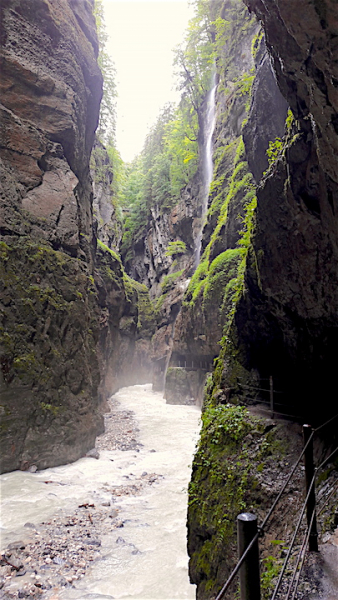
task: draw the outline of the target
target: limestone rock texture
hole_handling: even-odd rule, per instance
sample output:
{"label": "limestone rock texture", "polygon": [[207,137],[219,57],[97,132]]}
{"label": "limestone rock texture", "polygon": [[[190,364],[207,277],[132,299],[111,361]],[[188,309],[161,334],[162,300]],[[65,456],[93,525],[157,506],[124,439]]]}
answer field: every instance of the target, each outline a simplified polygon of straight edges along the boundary
{"label": "limestone rock texture", "polygon": [[92,0],[4,0],[0,6],[1,71],[0,162],[1,184],[0,208],[1,254],[0,328],[1,470],[6,471],[36,465],[41,468],[75,460],[93,447],[96,435],[103,430],[103,420],[98,409],[99,368],[96,350],[99,331],[99,316],[93,274],[95,248],[92,212],[92,188],[89,170],[89,160],[97,124],[102,88],[102,77],[96,61],[98,50]]}
{"label": "limestone rock texture", "polygon": [[[147,286],[156,311],[156,326],[152,342],[151,351],[153,366],[151,371],[154,390],[160,391],[164,390],[164,380],[166,369],[171,353],[174,327],[187,286],[187,283],[193,269],[195,241],[200,220],[198,199],[200,190],[200,183],[198,175],[182,190],[181,196],[175,206],[163,209],[155,204],[151,209],[151,215],[145,231],[134,241],[132,249],[132,259],[122,255],[126,270],[133,279]],[[183,240],[186,249],[181,253],[173,254],[168,253],[168,249],[172,240]]]}
{"label": "limestone rock texture", "polygon": [[[337,3],[328,1],[318,2],[309,1],[287,2],[282,0],[269,3],[257,1],[247,1],[248,8],[255,12],[264,27],[267,46],[271,55],[279,86],[293,112],[294,121],[288,132],[278,158],[261,181],[257,191],[256,226],[247,263],[244,293],[236,309],[233,333],[234,344],[239,350],[239,361],[245,368],[257,370],[263,379],[272,374],[283,385],[283,402],[293,407],[294,411],[316,421],[321,420],[324,412],[332,414],[337,406],[331,394],[335,380],[335,348],[337,343],[338,259],[337,249],[338,153],[337,120],[338,103],[337,84],[338,78]],[[321,415],[315,410],[320,397]]]}
{"label": "limestone rock texture", "polygon": [[197,370],[197,364],[194,368],[189,369],[186,367],[169,367],[166,374],[166,380],[165,395],[166,403],[170,404],[191,405],[202,405],[205,379],[205,373],[201,368]]}
{"label": "limestone rock texture", "polygon": [[263,174],[268,168],[268,159],[266,151],[269,146],[269,141],[273,142],[278,137],[282,136],[284,132],[285,121],[288,107],[288,103],[282,95],[278,86],[275,73],[272,64],[271,58],[266,49],[265,38],[263,35],[257,42],[258,46],[255,57],[256,71],[252,89],[252,97],[250,109],[247,122],[243,128],[243,138],[245,146],[247,160],[251,171],[257,183],[259,182]]}
{"label": "limestone rock texture", "polygon": [[98,241],[95,271],[95,280],[99,310],[99,327],[98,356],[101,376],[99,388],[99,401],[105,403],[107,399],[121,387],[128,385],[147,383],[151,382],[153,366],[151,358],[152,354],[151,339],[155,330],[155,315],[150,299],[148,289],[143,285],[129,278],[125,273],[118,255]]}
{"label": "limestone rock texture", "polygon": [[[214,173],[209,197],[207,219],[203,231],[201,261],[192,278],[184,298],[181,311],[176,321],[170,366],[174,367],[186,359],[194,361],[195,365],[206,362],[210,371],[221,348],[220,343],[233,306],[235,289],[234,283],[241,260],[241,240],[244,223],[250,202],[254,211],[255,181],[252,174],[259,180],[268,163],[266,153],[270,140],[283,134],[287,107],[287,103],[279,91],[259,25],[240,2],[223,2],[222,16],[229,22],[227,40],[218,58],[219,76],[216,98],[216,121],[213,139],[213,151]],[[247,136],[251,143],[250,152],[242,145]],[[251,52],[254,44],[256,52]]]}
{"label": "limestone rock texture", "polygon": [[[335,387],[335,350],[337,343],[337,188],[338,158],[337,115],[338,7],[335,1],[244,0],[249,9],[261,22],[269,55],[256,60],[257,69],[248,118],[243,133],[247,165],[257,181],[256,193],[257,199],[242,276],[242,284],[230,310],[220,356],[206,389],[202,418],[203,424],[189,489],[188,538],[191,581],[197,583],[197,600],[214,599],[236,563],[236,546],[235,517],[242,511],[256,512],[260,522],[270,507],[277,490],[276,481],[284,478],[300,449],[300,429],[291,421],[265,418],[264,403],[258,422],[252,406],[248,415],[240,404],[268,400],[260,391],[269,387],[266,381],[272,374],[275,389],[281,392],[277,401],[283,403],[283,412],[316,426],[337,413],[337,404],[332,392]],[[271,138],[260,125],[265,116],[274,115],[269,102],[273,97],[269,81],[277,82],[285,101],[277,100],[285,119],[288,104],[293,115],[288,114],[284,133],[271,128]],[[289,516],[303,497],[301,493],[303,482],[295,482],[292,496],[274,520],[273,539],[288,539]],[[328,455],[336,446],[336,423],[320,434],[316,454]],[[282,138],[275,148],[275,158],[268,167],[262,148],[275,137]],[[336,527],[337,499],[329,506],[335,520],[328,527]],[[237,592],[234,587],[223,597],[232,599]],[[271,61],[275,75],[264,72]],[[336,478],[337,463],[332,462],[330,469]],[[263,542],[262,559],[269,551]],[[256,138],[262,131],[262,140]]]}
{"label": "limestone rock texture", "polygon": [[94,225],[97,229],[97,237],[106,245],[114,251],[118,251],[120,246],[122,235],[122,218],[118,211],[114,193],[114,183],[115,177],[113,167],[107,150],[102,142],[96,137],[94,143],[93,150],[91,156],[91,173],[93,181],[93,203]]}
{"label": "limestone rock texture", "polygon": [[[221,339],[225,320],[225,313],[221,311],[225,287],[234,274],[228,266],[223,273],[221,268],[216,268],[211,285],[207,284],[207,278],[214,260],[227,250],[235,248],[239,238],[239,232],[242,226],[237,217],[243,212],[244,188],[230,198],[228,197],[229,185],[234,168],[235,155],[241,137],[242,123],[247,114],[245,105],[248,101],[248,95],[239,93],[234,82],[250,72],[254,65],[251,49],[252,38],[258,29],[257,23],[248,14],[239,22],[231,15],[232,3],[223,3],[229,13],[224,16],[232,21],[231,35],[223,50],[225,57],[232,50],[226,66],[220,73],[216,97],[216,120],[213,141],[214,174],[212,188],[208,201],[209,209],[203,231],[201,261],[192,278],[184,298],[182,309],[176,321],[171,366],[175,366],[176,360],[194,359],[196,364],[199,359],[206,360],[212,367],[212,361],[219,354],[220,348],[219,343]],[[243,25],[247,26],[243,35],[238,35]],[[225,212],[226,207],[227,218],[221,219],[221,212]],[[238,55],[243,58],[238,62]]]}
{"label": "limestone rock texture", "polygon": [[[175,206],[170,209],[160,207],[156,203],[151,209],[151,215],[147,227],[146,234],[142,231],[140,236],[134,241],[132,250],[133,254],[132,260],[123,256],[127,272],[132,278],[145,284],[149,289],[152,298],[159,297],[162,293],[164,278],[189,266],[191,267],[194,250],[194,238],[196,234],[196,227],[198,207],[199,180],[196,176],[183,190],[180,198]],[[176,239],[184,240],[186,247],[185,254],[168,256],[167,251],[170,242]]]}

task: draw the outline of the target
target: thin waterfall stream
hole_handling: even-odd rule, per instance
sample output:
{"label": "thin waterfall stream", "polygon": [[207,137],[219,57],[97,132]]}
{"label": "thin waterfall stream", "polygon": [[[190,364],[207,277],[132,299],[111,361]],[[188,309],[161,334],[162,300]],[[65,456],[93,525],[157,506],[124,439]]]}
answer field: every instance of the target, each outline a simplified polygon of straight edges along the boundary
{"label": "thin waterfall stream", "polygon": [[216,70],[215,70],[212,77],[211,87],[207,96],[206,105],[207,103],[205,122],[205,130],[204,143],[202,149],[202,170],[201,203],[201,225],[200,230],[196,238],[195,247],[196,245],[195,256],[195,267],[196,269],[200,261],[203,229],[208,206],[208,201],[210,186],[213,176],[213,154],[212,141],[215,125],[216,112],[215,99],[217,86],[216,75]]}
{"label": "thin waterfall stream", "polygon": [[[128,440],[112,450],[100,450],[100,459],[84,458],[75,463],[32,473],[19,471],[3,474],[0,478],[2,493],[1,534],[1,549],[24,546],[20,556],[23,566],[3,589],[14,594],[30,585],[40,586],[38,596],[47,600],[96,600],[124,598],[146,600],[191,599],[195,597],[195,587],[189,584],[187,568],[186,533],[187,488],[190,477],[191,463],[199,429],[200,411],[195,406],[167,405],[161,394],[152,392],[151,384],[123,388],[114,397],[123,413],[121,419],[128,419],[132,412],[139,431],[136,436],[128,431]],[[40,569],[34,568],[33,559],[37,547],[41,547]],[[49,588],[46,583],[54,567],[60,574],[60,580],[53,580]],[[79,526],[79,521],[83,529],[81,538],[77,538],[74,532]],[[82,566],[73,577],[72,562]],[[89,548],[91,553],[86,565],[84,557]]]}

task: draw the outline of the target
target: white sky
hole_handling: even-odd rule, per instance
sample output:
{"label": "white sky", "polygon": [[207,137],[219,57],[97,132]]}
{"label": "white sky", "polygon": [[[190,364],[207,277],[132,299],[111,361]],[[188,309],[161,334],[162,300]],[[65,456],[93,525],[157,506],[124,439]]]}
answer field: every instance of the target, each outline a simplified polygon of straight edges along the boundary
{"label": "white sky", "polygon": [[193,16],[193,10],[185,0],[103,0],[108,37],[107,50],[116,66],[118,95],[117,106],[117,146],[123,159],[128,162],[141,151],[149,127],[155,122],[160,110],[168,101],[179,101],[179,94],[175,90],[175,80],[173,74],[173,48],[183,40],[189,19]]}

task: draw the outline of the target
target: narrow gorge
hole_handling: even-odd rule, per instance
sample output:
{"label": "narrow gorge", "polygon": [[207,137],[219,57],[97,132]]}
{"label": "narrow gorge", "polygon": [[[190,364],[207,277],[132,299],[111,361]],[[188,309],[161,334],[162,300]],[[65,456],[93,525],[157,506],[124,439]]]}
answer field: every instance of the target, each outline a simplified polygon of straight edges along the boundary
{"label": "narrow gorge", "polygon": [[[188,492],[188,532],[189,576],[198,600],[215,600],[237,561],[236,515],[252,511],[262,523],[303,447],[301,424],[308,423],[319,430],[314,439],[316,465],[331,457],[319,477],[318,496],[328,499],[319,516],[319,541],[330,543],[337,559],[338,496],[337,409],[334,378],[338,296],[338,5],[336,0],[197,0],[185,39],[174,54],[181,100],[177,105],[166,103],[147,135],[142,152],[130,163],[123,163],[115,142],[114,85],[107,65],[102,0],[2,0],[0,7],[1,71],[0,169],[1,177],[0,224],[0,431],[1,473],[12,475],[16,470],[37,472],[77,461],[93,449],[103,430],[110,397],[126,386],[152,383],[152,390],[194,419],[198,407],[202,409],[201,425]],[[287,494],[269,532],[261,540],[261,598],[271,598],[303,493],[303,482],[299,477]],[[325,598],[322,574],[309,557],[297,600]],[[232,599],[238,592],[235,584],[222,597]],[[338,595],[338,571],[332,574],[337,584],[331,598]],[[157,600],[170,600],[161,587]],[[80,597],[71,588],[68,598]]]}

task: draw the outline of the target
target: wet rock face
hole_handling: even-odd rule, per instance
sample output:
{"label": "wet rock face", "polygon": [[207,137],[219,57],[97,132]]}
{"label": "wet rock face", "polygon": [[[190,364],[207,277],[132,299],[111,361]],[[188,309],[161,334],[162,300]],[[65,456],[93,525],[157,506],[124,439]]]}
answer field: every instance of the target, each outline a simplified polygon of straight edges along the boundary
{"label": "wet rock face", "polygon": [[262,40],[263,54],[257,66],[255,80],[253,84],[251,105],[247,123],[243,128],[243,138],[246,150],[246,155],[250,169],[255,178],[257,183],[268,168],[268,160],[266,151],[269,146],[269,142],[274,140],[283,134],[288,105],[285,99],[282,95],[278,87],[276,79],[271,63],[270,57],[265,48],[264,38]]}
{"label": "wet rock face", "polygon": [[[165,276],[181,270],[191,265],[194,252],[195,239],[200,225],[199,206],[198,208],[199,182],[197,175],[194,179],[183,191],[180,200],[172,209],[163,209],[155,204],[151,210],[151,218],[146,235],[136,240],[133,249],[133,259],[127,265],[128,272],[134,279],[148,285],[152,298],[160,296],[162,292],[162,283]],[[186,245],[186,250],[183,254],[171,256],[167,255],[169,243],[178,239],[183,240]]]}
{"label": "wet rock face", "polygon": [[0,273],[2,283],[0,296],[1,318],[0,339],[1,439],[2,471],[25,468],[33,463],[40,468],[75,460],[94,445],[95,435],[102,430],[103,423],[96,404],[99,373],[96,352],[98,329],[98,312],[92,274],[92,189],[89,174],[89,159],[97,123],[102,86],[102,79],[96,60],[98,48],[91,0],[52,0],[3,0],[0,10],[1,35],[0,122],[1,135],[0,162],[1,179],[0,198],[1,256]]}
{"label": "wet rock face", "polygon": [[311,116],[320,165],[327,174],[337,183],[338,176],[336,167],[338,122],[337,118],[338,106],[338,95],[337,91],[338,75],[337,53],[338,49],[337,32],[338,6],[334,0],[324,0],[320,2],[309,0],[274,0],[268,4],[263,0],[244,0],[250,10],[254,11],[264,27],[267,46],[271,55],[279,86],[283,95],[287,99],[296,118]]}
{"label": "wet rock face", "polygon": [[1,263],[0,274],[2,283],[0,297],[2,313],[0,336],[0,367],[1,427],[0,431],[1,471],[8,471],[20,468],[25,469],[33,464],[41,468],[76,460],[94,445],[96,435],[102,431],[103,421],[98,411],[97,392],[99,381],[99,371],[96,353],[97,323],[98,316],[95,289],[89,279],[86,265],[80,261],[43,243],[37,243],[27,236],[15,242],[5,235],[6,242],[1,240]]}
{"label": "wet rock face", "polygon": [[337,244],[338,229],[335,215],[337,208],[337,185],[326,177],[318,161],[315,140],[311,130],[299,133],[273,171],[258,191],[258,204],[256,232],[247,264],[246,281],[247,292],[239,303],[235,319],[239,343],[245,350],[245,366],[257,369],[263,378],[272,374],[282,382],[286,402],[293,406],[293,414],[306,411],[308,416],[312,404],[311,418],[321,421],[324,414],[318,415],[316,409],[318,398],[322,396],[326,411],[330,411],[332,406],[329,393],[334,381],[334,351],[337,341]]}
{"label": "wet rock face", "polygon": [[[247,168],[239,170],[237,192],[230,194],[231,180],[235,167],[235,156],[241,137],[243,120],[247,117],[248,94],[236,88],[236,81],[253,78],[254,60],[251,51],[252,40],[259,30],[258,23],[249,16],[240,1],[234,10],[234,4],[225,2],[223,17],[231,23],[231,28],[219,58],[219,77],[215,100],[216,119],[213,137],[213,180],[208,200],[208,210],[202,236],[202,254],[200,263],[185,294],[182,309],[176,321],[173,339],[173,357],[170,363],[172,367],[179,366],[175,359],[175,353],[187,359],[194,357],[195,364],[200,361],[207,361],[209,367],[219,352],[227,311],[222,309],[222,305],[227,305],[224,299],[225,290],[229,282],[236,274],[233,269],[233,260],[225,266],[219,264],[214,270],[212,281],[207,280],[213,261],[218,260],[225,251],[236,248],[242,227],[246,190],[241,181],[247,173]],[[244,9],[245,14],[238,17],[238,12]],[[266,120],[266,130],[269,131],[269,120]],[[201,212],[201,198],[197,199]],[[222,219],[222,214],[228,216]]]}
{"label": "wet rock face", "polygon": [[54,244],[62,245],[75,256],[80,252],[79,223],[82,233],[89,234],[91,226],[91,187],[88,175],[88,163],[97,123],[99,102],[101,97],[102,79],[95,58],[97,51],[97,42],[91,2],[70,2],[66,0],[50,3],[43,0],[23,2],[11,0],[4,0],[1,9],[1,111],[1,136],[4,141],[0,156],[7,179],[13,176],[17,188],[16,201],[8,197],[1,209],[0,226],[22,234],[15,209],[24,208],[35,222],[34,226],[38,232]]}
{"label": "wet rock face", "polygon": [[[133,259],[127,263],[127,271],[134,279],[141,282],[149,287],[151,299],[157,298],[157,328],[152,340],[151,353],[153,363],[152,368],[147,371],[152,373],[153,388],[157,391],[163,391],[165,374],[172,348],[175,323],[187,285],[187,281],[193,269],[194,241],[198,233],[200,222],[200,217],[198,203],[200,182],[197,174],[182,192],[179,202],[171,209],[164,210],[155,205],[151,208],[152,216],[146,235],[137,240],[133,247]],[[185,245],[185,252],[168,255],[169,244],[175,240],[183,240]],[[143,350],[138,356],[144,360]]]}
{"label": "wet rock face", "polygon": [[155,319],[147,288],[123,275],[123,270],[119,257],[107,249],[99,245],[97,250],[95,274],[95,282],[98,293],[99,317],[99,329],[98,352],[100,371],[99,400],[104,403],[121,387],[138,383],[150,383],[152,378],[151,347],[151,340],[155,327]]}
{"label": "wet rock face", "polygon": [[337,76],[336,27],[338,12],[336,2],[272,2],[268,10],[265,2],[256,1],[246,2],[262,21],[280,88],[291,106],[297,121],[289,135],[285,151],[258,188],[257,224],[246,275],[247,292],[239,304],[235,318],[237,342],[242,350],[242,361],[245,366],[258,369],[262,378],[273,374],[282,380],[290,403],[302,410],[308,410],[311,403],[316,406],[320,396],[327,412],[333,411],[329,391],[334,385],[334,351],[337,341],[337,246],[338,232],[336,218],[338,203],[337,172],[338,139],[336,130],[338,99],[336,88]]}
{"label": "wet rock face", "polygon": [[93,204],[94,222],[97,229],[97,237],[106,245],[114,250],[118,251],[122,236],[122,224],[121,219],[117,213],[116,206],[114,202],[114,194],[112,194],[112,185],[114,185],[114,175],[108,153],[103,145],[96,137],[91,158],[91,171],[93,182]]}
{"label": "wet rock face", "polygon": [[167,404],[202,405],[204,384],[206,373],[201,370],[199,371],[193,369],[189,370],[178,367],[170,367],[167,372],[166,378],[165,397]]}

